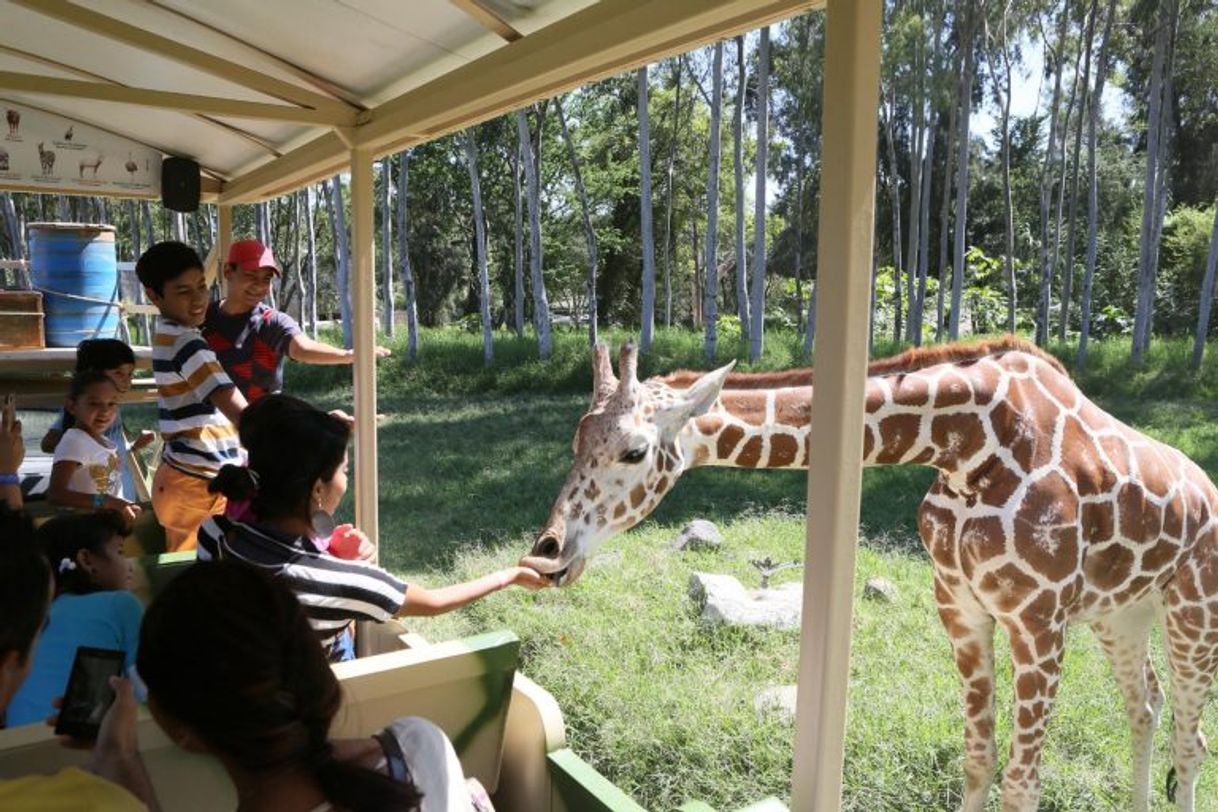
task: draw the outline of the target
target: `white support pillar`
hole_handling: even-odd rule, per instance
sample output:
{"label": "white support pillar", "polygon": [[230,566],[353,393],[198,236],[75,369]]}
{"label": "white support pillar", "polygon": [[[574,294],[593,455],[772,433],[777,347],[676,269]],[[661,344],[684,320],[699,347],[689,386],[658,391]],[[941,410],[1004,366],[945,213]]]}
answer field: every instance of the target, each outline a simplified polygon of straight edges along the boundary
{"label": "white support pillar", "polygon": [[866,363],[868,359],[869,277],[872,258],[881,17],[881,0],[828,0],[824,80],[822,200],[819,233],[815,395],[812,404],[803,605],[791,810],[823,812],[840,809],[855,565],[860,497]]}
{"label": "white support pillar", "polygon": [[[217,231],[215,249],[217,260],[217,267],[218,281],[222,296],[227,296],[227,286],[225,277],[223,273],[223,268],[228,256],[229,248],[232,242],[233,214],[232,205],[217,205]],[[210,273],[211,269],[206,269]]]}
{"label": "white support pillar", "polygon": [[376,416],[377,408],[375,349],[375,290],[373,153],[365,148],[354,148],[350,154],[351,180],[350,192],[352,231],[351,253],[352,267],[350,279],[354,344],[355,487],[356,525],[367,534],[379,550],[377,436]]}

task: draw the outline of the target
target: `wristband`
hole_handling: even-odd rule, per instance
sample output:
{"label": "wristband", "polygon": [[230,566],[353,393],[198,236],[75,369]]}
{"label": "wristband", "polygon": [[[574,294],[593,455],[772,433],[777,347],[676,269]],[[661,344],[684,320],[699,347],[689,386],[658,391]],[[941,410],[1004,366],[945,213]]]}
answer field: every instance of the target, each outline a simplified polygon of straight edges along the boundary
{"label": "wristband", "polygon": [[20,485],[20,476],[15,473],[6,473],[4,474],[0,474],[0,486],[7,485]]}
{"label": "wristband", "polygon": [[92,495],[92,504],[94,508],[99,510],[104,508],[106,503],[106,494],[97,493]]}
{"label": "wristband", "polygon": [[504,589],[510,585],[513,580],[511,570],[504,570],[497,573],[497,577],[499,584],[499,589]]}

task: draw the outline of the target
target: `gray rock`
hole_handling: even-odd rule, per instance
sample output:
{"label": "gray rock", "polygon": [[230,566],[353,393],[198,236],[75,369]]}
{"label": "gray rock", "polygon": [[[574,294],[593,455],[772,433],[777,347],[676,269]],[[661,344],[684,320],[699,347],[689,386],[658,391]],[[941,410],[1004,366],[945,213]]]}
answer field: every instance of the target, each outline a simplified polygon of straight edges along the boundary
{"label": "gray rock", "polygon": [[897,598],[897,591],[895,585],[887,579],[875,577],[867,580],[864,587],[863,597],[868,599],[891,603],[895,602]]}
{"label": "gray rock", "polygon": [[697,519],[688,523],[672,543],[670,548],[675,551],[708,549],[718,549],[722,544],[722,537],[716,525],[708,520]]}
{"label": "gray rock", "polygon": [[758,715],[762,717],[773,714],[784,721],[790,722],[794,721],[796,714],[797,685],[775,685],[766,687],[755,696],[753,705]]}
{"label": "gray rock", "polygon": [[729,625],[760,626],[788,630],[799,629],[802,604],[802,584],[796,581],[773,588],[748,590],[733,576],[696,572],[691,575],[689,587],[690,596],[701,608],[701,619],[712,624],[724,623]]}

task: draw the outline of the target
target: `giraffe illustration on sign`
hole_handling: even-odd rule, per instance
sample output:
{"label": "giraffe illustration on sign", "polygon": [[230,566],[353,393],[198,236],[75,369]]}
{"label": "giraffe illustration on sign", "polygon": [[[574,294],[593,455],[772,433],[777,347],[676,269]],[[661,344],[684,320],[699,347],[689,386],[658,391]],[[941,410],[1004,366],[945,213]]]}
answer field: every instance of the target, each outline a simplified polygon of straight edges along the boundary
{"label": "giraffe illustration on sign", "polygon": [[[1055,358],[1017,338],[921,349],[872,363],[867,370],[864,465],[925,465],[939,471],[918,512],[919,531],[934,568],[935,599],[963,684],[965,719],[964,811],[983,810],[996,769],[994,630],[1000,624],[1011,640],[1014,699],[1010,753],[1002,781],[1003,810],[1035,810],[1039,802],[1041,749],[1059,683],[1068,624],[1089,623],[1104,648],[1123,696],[1133,737],[1133,809],[1149,810],[1152,738],[1165,698],[1147,652],[1156,616],[1164,629],[1171,681],[1173,779],[1177,809],[1194,812],[1196,780],[1207,751],[1199,720],[1218,665],[1218,492],[1203,471],[1179,451],[1147,437],[1106,413],[1084,396]],[[704,465],[762,468],[806,468],[813,384],[811,370],[766,374],[730,374],[731,365],[706,374],[684,372],[638,382],[636,349],[630,344],[621,351],[618,380],[604,345],[595,348],[593,402],[575,432],[573,466],[531,553],[521,560],[565,586],[577,580],[595,547],[645,518],[688,468]]]}

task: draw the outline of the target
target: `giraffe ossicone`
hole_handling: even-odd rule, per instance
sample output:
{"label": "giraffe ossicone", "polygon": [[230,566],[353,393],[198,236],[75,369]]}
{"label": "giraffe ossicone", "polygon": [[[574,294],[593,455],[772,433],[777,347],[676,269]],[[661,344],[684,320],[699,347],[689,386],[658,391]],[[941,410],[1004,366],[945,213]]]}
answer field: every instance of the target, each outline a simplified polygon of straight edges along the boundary
{"label": "giraffe ossicone", "polygon": [[[1151,628],[1158,617],[1164,630],[1172,690],[1172,750],[1177,810],[1194,812],[1197,779],[1207,750],[1199,719],[1218,669],[1218,492],[1204,472],[1181,453],[1119,422],[1085,397],[1056,359],[1018,338],[918,349],[868,366],[863,463],[867,465],[924,465],[939,472],[919,511],[919,531],[933,565],[936,603],[963,683],[965,727],[964,810],[983,810],[996,768],[993,633],[1000,624],[1010,639],[1014,673],[1011,747],[1002,780],[1003,810],[1035,810],[1040,799],[1040,752],[1061,674],[1067,625],[1089,623],[1113,666],[1133,735],[1133,810],[1149,810],[1153,730],[1165,700],[1148,653]],[[604,344],[594,348],[592,402],[574,434],[574,464],[530,553],[521,560],[565,587],[579,579],[588,556],[605,540],[635,525],[651,513],[685,470],[704,465],[758,468],[806,468],[813,388],[812,371],[731,375],[731,364],[709,373],[680,372],[639,382],[636,347],[628,344],[621,350],[617,377]]]}

